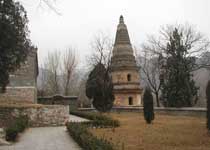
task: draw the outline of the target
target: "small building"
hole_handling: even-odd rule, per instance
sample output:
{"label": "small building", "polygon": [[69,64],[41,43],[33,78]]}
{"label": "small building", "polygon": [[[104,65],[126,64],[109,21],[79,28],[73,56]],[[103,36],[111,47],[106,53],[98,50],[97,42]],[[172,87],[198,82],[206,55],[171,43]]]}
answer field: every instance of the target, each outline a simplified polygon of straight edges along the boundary
{"label": "small building", "polygon": [[114,105],[117,106],[141,106],[142,104],[141,97],[142,93],[142,89],[140,87],[140,78],[139,69],[137,66],[134,54],[133,53],[133,49],[130,40],[127,28],[124,22],[123,16],[120,16],[119,25],[118,23],[114,46],[112,54],[111,63],[111,73],[114,86],[114,90],[113,90],[115,98]]}
{"label": "small building", "polygon": [[6,88],[6,92],[2,94],[0,94],[0,102],[1,100],[14,101],[21,101],[25,102],[36,103],[37,101],[37,85],[38,67],[37,48],[31,47],[31,50],[30,48],[29,53],[25,62],[23,63],[22,64],[20,68],[13,73],[11,73],[9,79],[10,83],[9,84]]}

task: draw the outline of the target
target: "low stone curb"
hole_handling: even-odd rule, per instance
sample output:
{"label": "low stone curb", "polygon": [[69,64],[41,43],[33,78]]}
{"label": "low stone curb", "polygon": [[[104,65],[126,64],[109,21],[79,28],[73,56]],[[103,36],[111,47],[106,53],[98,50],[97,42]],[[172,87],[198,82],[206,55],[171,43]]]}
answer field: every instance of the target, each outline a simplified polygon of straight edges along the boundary
{"label": "low stone curb", "polygon": [[12,144],[8,142],[3,139],[0,138],[0,146],[8,146]]}

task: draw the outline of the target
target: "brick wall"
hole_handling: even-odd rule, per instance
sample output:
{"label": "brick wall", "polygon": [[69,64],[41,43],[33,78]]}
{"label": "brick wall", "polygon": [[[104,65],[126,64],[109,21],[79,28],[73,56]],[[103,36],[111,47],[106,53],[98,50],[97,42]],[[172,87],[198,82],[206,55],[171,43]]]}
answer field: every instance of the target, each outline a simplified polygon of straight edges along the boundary
{"label": "brick wall", "polygon": [[[130,83],[134,82],[139,83],[140,79],[138,71],[132,70],[129,71],[125,70],[123,71],[118,71],[112,72],[112,77],[113,83],[127,83],[131,82]],[[132,80],[128,82],[127,77],[128,74],[130,74],[130,78]]]}

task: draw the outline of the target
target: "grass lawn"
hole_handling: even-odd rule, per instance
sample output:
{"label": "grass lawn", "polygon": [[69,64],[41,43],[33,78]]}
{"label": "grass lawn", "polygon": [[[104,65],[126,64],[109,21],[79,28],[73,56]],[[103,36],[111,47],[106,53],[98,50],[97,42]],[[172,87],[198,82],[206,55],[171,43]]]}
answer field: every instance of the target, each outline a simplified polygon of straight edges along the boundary
{"label": "grass lawn", "polygon": [[146,124],[142,113],[132,113],[134,112],[127,113],[123,112],[119,114],[117,113],[110,113],[111,117],[120,121],[121,125],[120,127],[114,130],[109,128],[103,129],[89,129],[92,133],[101,138],[102,137],[113,142],[116,150],[210,150],[210,134],[207,133],[206,124],[206,119],[203,117],[174,116],[156,114],[155,119],[153,124],[151,125]]}

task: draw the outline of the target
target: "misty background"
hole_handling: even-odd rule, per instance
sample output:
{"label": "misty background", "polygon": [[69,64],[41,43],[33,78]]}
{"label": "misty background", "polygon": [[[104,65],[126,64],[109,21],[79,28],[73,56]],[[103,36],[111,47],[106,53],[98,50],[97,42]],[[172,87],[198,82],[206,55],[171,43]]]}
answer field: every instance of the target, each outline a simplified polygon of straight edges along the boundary
{"label": "misty background", "polygon": [[[148,35],[157,35],[161,26],[169,24],[189,24],[209,38],[210,38],[210,0],[155,0],[131,0],[133,1],[125,0],[93,0],[89,1],[79,0],[75,1],[71,0],[60,0],[52,1],[53,10],[51,9],[43,2],[31,0],[22,0],[21,2],[24,6],[28,14],[29,22],[29,29],[31,32],[30,37],[34,45],[38,47],[38,57],[40,69],[38,81],[38,86],[41,86],[41,79],[43,75],[47,73],[46,69],[41,68],[49,52],[59,51],[62,53],[69,47],[73,47],[75,51],[75,55],[77,56],[78,64],[73,76],[71,83],[72,86],[76,85],[70,93],[73,95],[81,95],[81,88],[84,88],[85,83],[87,62],[87,58],[92,52],[91,42],[98,33],[102,33],[114,40],[119,17],[120,15],[124,15],[125,24],[127,25],[132,45],[138,48],[138,53],[142,53],[140,47],[142,43],[146,41]],[[205,90],[206,82],[209,78],[210,74],[208,69],[200,69],[194,73],[194,76],[196,83],[200,88],[199,94],[200,96],[200,101],[198,102],[198,106],[205,106]],[[141,81],[143,86],[145,81]]]}

